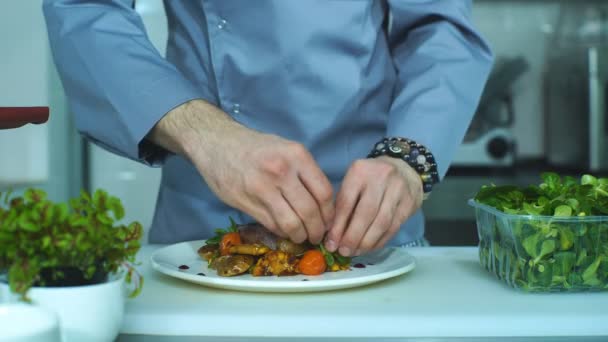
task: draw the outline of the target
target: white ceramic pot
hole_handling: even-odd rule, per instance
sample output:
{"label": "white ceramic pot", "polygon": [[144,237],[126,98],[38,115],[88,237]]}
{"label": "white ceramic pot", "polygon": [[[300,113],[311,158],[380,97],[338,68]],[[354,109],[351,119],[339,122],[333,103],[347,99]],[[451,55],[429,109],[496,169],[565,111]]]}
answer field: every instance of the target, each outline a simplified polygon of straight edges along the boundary
{"label": "white ceramic pot", "polygon": [[[55,312],[59,318],[63,342],[103,342],[114,341],[118,334],[123,321],[126,292],[124,273],[111,277],[108,282],[92,285],[68,287],[34,287],[28,292],[28,296],[32,299],[32,303]],[[13,294],[7,295],[9,287],[5,284],[1,284],[4,297],[10,296],[10,301],[14,301],[18,298]]]}
{"label": "white ceramic pot", "polygon": [[53,312],[38,306],[21,303],[15,303],[13,304],[0,304],[0,341],[21,342],[38,342],[42,341],[49,342],[61,342],[59,323],[58,315]]}

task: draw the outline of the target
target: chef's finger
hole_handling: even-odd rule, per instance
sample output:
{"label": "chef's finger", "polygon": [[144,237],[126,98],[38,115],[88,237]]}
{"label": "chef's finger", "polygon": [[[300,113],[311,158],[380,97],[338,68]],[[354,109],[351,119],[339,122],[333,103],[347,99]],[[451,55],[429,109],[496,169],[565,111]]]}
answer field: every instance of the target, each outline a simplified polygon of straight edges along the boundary
{"label": "chef's finger", "polygon": [[248,214],[271,232],[276,235],[283,238],[287,238],[287,236],[284,232],[280,230],[278,223],[273,216],[270,210],[260,199],[256,198],[250,198],[249,205],[244,208],[239,208],[244,212]]}
{"label": "chef's finger", "polygon": [[323,223],[325,223],[324,230],[327,230],[334,214],[333,195],[333,188],[327,177],[320,168],[310,153],[304,145],[295,142],[292,146],[290,155],[294,158],[295,162],[294,166],[300,181],[311,195],[316,202],[321,211]]}
{"label": "chef's finger", "polygon": [[280,230],[288,236],[293,242],[298,243],[304,242],[307,238],[307,233],[304,224],[296,213],[291,207],[286,199],[280,191],[273,191],[270,195],[265,198],[265,203],[266,207],[270,212],[272,216],[277,223]]}
{"label": "chef's finger", "polygon": [[359,244],[356,254],[366,253],[374,249],[376,246],[393,225],[394,220],[397,208],[399,207],[401,197],[403,196],[402,188],[396,185],[389,185],[384,195],[377,214],[363,238]]}
{"label": "chef's finger", "polygon": [[379,241],[373,248],[374,250],[383,248],[393,237],[399,230],[404,221],[410,216],[413,210],[413,206],[412,201],[405,198],[401,198],[399,204],[395,210],[389,229],[384,233],[382,237]]}
{"label": "chef's finger", "polygon": [[368,184],[365,187],[353,212],[349,223],[339,243],[339,253],[344,256],[350,256],[354,254],[358,248],[361,241],[369,229],[371,224],[377,215],[384,196],[385,189],[383,184],[373,185]]}
{"label": "chef's finger", "polygon": [[330,228],[329,226],[334,218],[335,210],[333,199],[333,189],[331,184],[327,177],[317,165],[315,161],[310,157],[305,165],[307,166],[299,172],[298,176],[303,184],[314,199],[320,209],[324,225],[323,228],[324,232]]}
{"label": "chef's finger", "polygon": [[303,224],[306,230],[308,239],[311,243],[316,244],[321,241],[325,232],[325,227],[320,209],[316,201],[296,176],[295,179],[288,184],[285,188],[281,190],[282,194],[292,209],[298,216],[300,220]]}
{"label": "chef's finger", "polygon": [[355,174],[349,171],[345,177],[336,198],[336,209],[333,224],[328,232],[325,243],[325,248],[331,252],[333,252],[337,250],[344,232],[356,205],[359,199],[360,194],[363,188],[363,183]]}

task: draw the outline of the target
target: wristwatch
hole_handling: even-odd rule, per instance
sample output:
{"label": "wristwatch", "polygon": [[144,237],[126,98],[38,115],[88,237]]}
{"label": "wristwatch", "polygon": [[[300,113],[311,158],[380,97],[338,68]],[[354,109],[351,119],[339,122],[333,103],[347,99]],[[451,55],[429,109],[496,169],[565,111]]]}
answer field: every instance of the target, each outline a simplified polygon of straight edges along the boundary
{"label": "wristwatch", "polygon": [[406,162],[420,175],[423,186],[424,198],[426,199],[430,194],[434,185],[439,182],[437,167],[433,154],[424,146],[409,139],[398,137],[386,137],[377,142],[367,158],[374,158],[385,155],[391,157],[401,159]]}

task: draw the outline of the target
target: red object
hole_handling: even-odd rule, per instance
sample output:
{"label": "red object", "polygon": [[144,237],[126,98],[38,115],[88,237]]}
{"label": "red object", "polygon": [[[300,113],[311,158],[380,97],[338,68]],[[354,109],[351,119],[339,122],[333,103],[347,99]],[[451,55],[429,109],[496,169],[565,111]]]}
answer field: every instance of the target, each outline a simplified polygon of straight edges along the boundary
{"label": "red object", "polygon": [[325,257],[321,251],[316,249],[312,249],[305,252],[298,264],[298,269],[300,273],[307,275],[319,275],[326,271],[327,265]]}
{"label": "red object", "polygon": [[37,124],[41,124],[47,122],[49,117],[49,107],[0,107],[0,129],[6,129],[17,128],[30,123]]}

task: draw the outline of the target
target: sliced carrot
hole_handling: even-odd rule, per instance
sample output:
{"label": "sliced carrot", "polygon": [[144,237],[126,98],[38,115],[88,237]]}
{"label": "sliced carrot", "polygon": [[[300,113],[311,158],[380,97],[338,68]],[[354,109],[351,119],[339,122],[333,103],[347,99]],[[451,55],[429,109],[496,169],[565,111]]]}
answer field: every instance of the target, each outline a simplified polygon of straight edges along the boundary
{"label": "sliced carrot", "polygon": [[229,250],[231,246],[238,245],[242,243],[241,238],[238,232],[231,232],[223,235],[221,240],[220,243],[220,254],[222,255],[226,255],[230,254]]}
{"label": "sliced carrot", "polygon": [[298,265],[298,272],[307,275],[317,275],[321,274],[326,271],[327,266],[324,255],[321,251],[317,250],[310,250],[305,252],[300,261]]}

